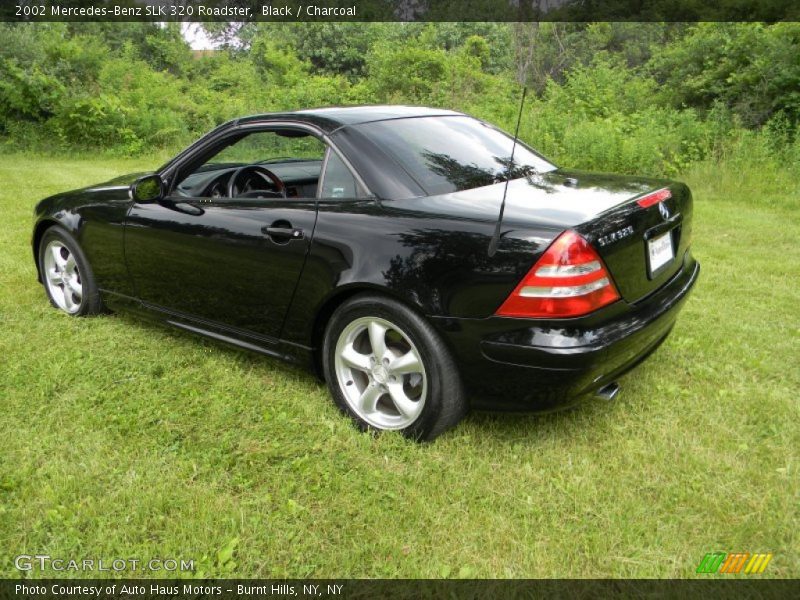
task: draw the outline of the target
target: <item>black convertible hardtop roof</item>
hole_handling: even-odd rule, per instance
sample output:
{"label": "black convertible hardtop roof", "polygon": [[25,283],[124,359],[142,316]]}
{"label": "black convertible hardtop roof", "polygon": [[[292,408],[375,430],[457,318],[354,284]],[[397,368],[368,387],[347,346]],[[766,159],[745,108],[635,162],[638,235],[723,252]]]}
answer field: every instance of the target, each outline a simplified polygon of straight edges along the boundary
{"label": "black convertible hardtop roof", "polygon": [[367,106],[332,107],[309,109],[290,112],[268,113],[243,117],[233,122],[240,124],[287,120],[305,122],[321,129],[329,134],[342,127],[370,122],[406,118],[437,116],[463,116],[463,113],[444,109],[396,105],[365,105]]}

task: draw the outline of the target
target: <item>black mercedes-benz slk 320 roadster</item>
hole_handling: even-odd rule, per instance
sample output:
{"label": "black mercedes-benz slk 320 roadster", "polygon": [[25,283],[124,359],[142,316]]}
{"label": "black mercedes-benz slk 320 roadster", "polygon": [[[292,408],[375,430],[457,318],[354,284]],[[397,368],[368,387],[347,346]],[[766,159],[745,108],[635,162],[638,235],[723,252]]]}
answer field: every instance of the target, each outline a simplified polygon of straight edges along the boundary
{"label": "black mercedes-benz slk 320 roadster", "polygon": [[460,420],[470,406],[499,410],[550,410],[566,407],[587,396],[614,397],[617,378],[649,355],[669,333],[700,269],[690,252],[693,199],[687,186],[671,181],[563,170],[491,125],[457,112],[397,105],[308,110],[240,118],[216,128],[152,174],[122,177],[99,185],[50,197],[37,204],[32,244],[40,278],[53,305],[72,315],[92,315],[106,308],[135,311],[180,328],[310,367],[326,380],[335,402],[363,428],[398,430],[415,439],[431,439]]}

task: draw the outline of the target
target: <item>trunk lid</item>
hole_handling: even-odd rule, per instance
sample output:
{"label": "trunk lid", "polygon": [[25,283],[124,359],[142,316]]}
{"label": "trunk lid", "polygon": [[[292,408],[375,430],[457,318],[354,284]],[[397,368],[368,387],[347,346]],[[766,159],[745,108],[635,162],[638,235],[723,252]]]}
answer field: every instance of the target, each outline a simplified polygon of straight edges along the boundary
{"label": "trunk lid", "polygon": [[[629,303],[636,302],[661,287],[679,270],[690,241],[692,198],[687,185],[667,180],[559,169],[554,171],[509,182],[503,228],[523,228],[533,220],[540,224],[559,230],[575,229],[594,247],[605,263],[621,296]],[[650,269],[650,241],[671,245],[672,258],[658,269]],[[671,197],[645,208],[637,204],[637,200],[660,189],[668,189]],[[497,192],[502,199],[502,184],[497,184]]]}
{"label": "trunk lid", "polygon": [[[597,206],[602,209],[579,224],[573,226],[597,251],[605,263],[621,296],[628,302],[637,302],[662,286],[680,270],[684,255],[690,244],[692,212],[692,198],[688,187],[681,183],[659,180],[630,178],[617,176],[603,176],[606,185],[616,179],[620,180],[616,188],[625,195]],[[573,178],[575,189],[596,185],[598,181],[593,174],[573,173],[565,176]],[[650,197],[654,200],[646,206],[640,205],[638,201]],[[652,198],[653,192],[665,191]]]}
{"label": "trunk lid", "polygon": [[[621,296],[628,302],[636,302],[662,286],[679,270],[690,241],[692,198],[688,186],[667,180],[560,169],[509,182],[502,226],[504,236],[515,230],[528,231],[533,223],[541,230],[551,231],[550,241],[567,229],[573,229],[582,235],[597,251],[606,265]],[[409,206],[419,210],[441,213],[456,211],[460,216],[496,222],[498,209],[503,196],[505,183],[408,201]],[[648,242],[667,234],[672,248],[672,259],[655,271],[650,269]],[[652,192],[667,188],[672,197],[645,208],[639,206],[636,200]]]}

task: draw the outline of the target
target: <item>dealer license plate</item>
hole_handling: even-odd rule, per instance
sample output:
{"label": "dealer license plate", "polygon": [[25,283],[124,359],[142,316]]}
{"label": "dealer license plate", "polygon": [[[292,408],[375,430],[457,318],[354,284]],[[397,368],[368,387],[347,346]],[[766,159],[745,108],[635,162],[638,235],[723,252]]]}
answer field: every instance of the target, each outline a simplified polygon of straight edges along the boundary
{"label": "dealer license plate", "polygon": [[674,252],[672,242],[672,237],[671,232],[668,232],[648,241],[649,265],[651,275],[668,263],[674,258]]}

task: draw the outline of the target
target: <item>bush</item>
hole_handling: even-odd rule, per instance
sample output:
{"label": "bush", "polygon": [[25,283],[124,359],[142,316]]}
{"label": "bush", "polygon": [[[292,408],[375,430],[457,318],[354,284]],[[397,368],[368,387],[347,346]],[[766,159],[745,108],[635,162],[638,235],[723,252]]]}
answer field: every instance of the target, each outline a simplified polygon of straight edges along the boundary
{"label": "bush", "polygon": [[191,129],[189,125],[199,109],[186,97],[179,81],[167,74],[148,69],[144,63],[129,57],[107,60],[103,66],[94,85],[84,92],[64,97],[57,108],[56,113],[48,123],[64,143],[91,146],[118,147],[121,152],[134,155],[147,147],[170,145],[187,137]]}
{"label": "bush", "polygon": [[481,54],[482,44],[480,38],[475,38],[465,47],[455,52],[417,47],[378,47],[368,57],[369,76],[366,82],[373,98],[376,102],[422,104],[452,108],[462,108],[478,101],[477,96],[485,92],[497,78],[483,72],[481,66]]}
{"label": "bush", "polygon": [[[517,120],[521,89],[515,82],[518,76],[537,83],[524,106],[520,137],[560,164],[579,168],[673,176],[701,160],[775,161],[800,171],[797,128],[800,111],[800,67],[798,62],[799,24],[547,24],[519,27],[503,24],[440,23],[370,24],[362,29],[351,24],[248,24],[238,29],[245,45],[193,57],[176,26],[48,23],[44,24],[0,24],[0,132],[6,145],[52,148],[54,139],[64,146],[91,147],[127,154],[179,148],[221,122],[246,114],[319,106],[382,103],[423,104],[466,111],[513,132]],[[510,58],[529,56],[528,74]]]}
{"label": "bush", "polygon": [[[558,163],[577,168],[657,175],[674,175],[691,163],[709,157],[730,133],[720,125],[719,112],[716,119],[703,120],[696,111],[688,109],[681,111],[656,104],[656,84],[652,79],[637,76],[620,62],[600,56],[589,66],[578,66],[567,72],[562,86],[551,81],[542,97],[529,96],[522,119],[520,137]],[[504,100],[505,112],[494,111],[495,122],[506,124],[506,130],[512,131],[516,120],[514,105],[519,102],[519,92],[515,92],[516,100]]]}
{"label": "bush", "polygon": [[651,60],[648,68],[663,85],[664,95],[675,107],[689,106],[706,108],[719,101],[732,109],[747,127],[759,127],[781,112],[795,127],[800,119],[800,61],[796,60],[800,52],[800,23],[780,23],[768,26],[761,24],[702,23],[694,27],[688,35],[673,42]]}

